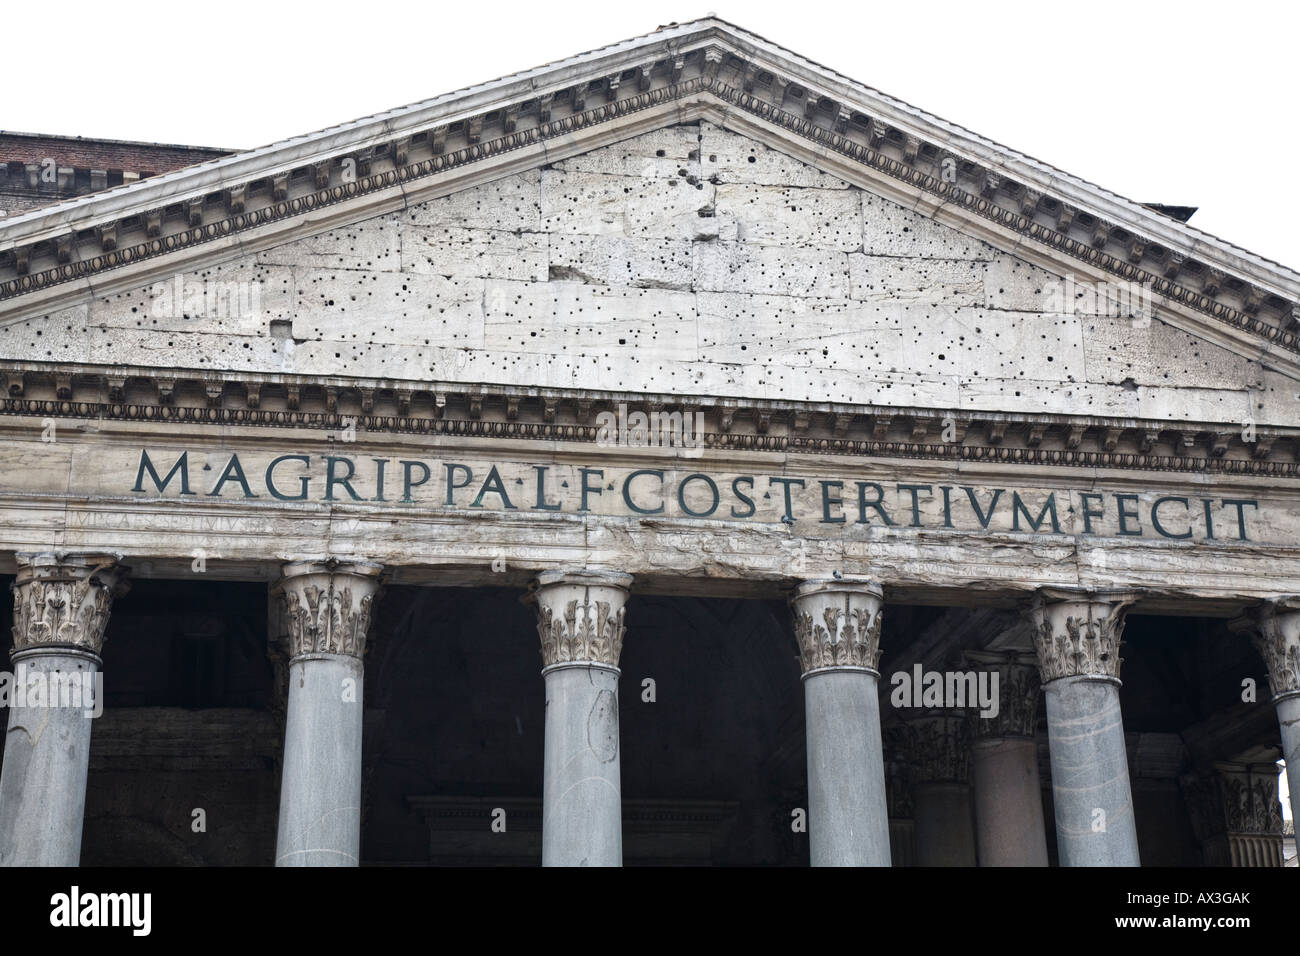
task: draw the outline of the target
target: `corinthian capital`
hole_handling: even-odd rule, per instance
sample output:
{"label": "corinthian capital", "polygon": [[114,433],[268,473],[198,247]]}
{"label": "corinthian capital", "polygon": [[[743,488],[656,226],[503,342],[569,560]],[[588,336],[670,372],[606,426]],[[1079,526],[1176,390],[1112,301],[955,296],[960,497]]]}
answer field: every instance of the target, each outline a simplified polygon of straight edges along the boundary
{"label": "corinthian capital", "polygon": [[1278,835],[1282,834],[1283,819],[1279,793],[1278,769],[1273,765],[1216,764],[1224,805],[1226,827],[1229,833],[1269,834]]}
{"label": "corinthian capital", "polygon": [[14,652],[45,647],[74,647],[98,655],[101,651],[113,597],[125,591],[125,569],[117,566],[118,556],[106,554],[42,554],[17,554],[18,571],[12,589],[14,596]]}
{"label": "corinthian capital", "polygon": [[542,572],[538,577],[528,598],[536,604],[538,630],[544,669],[560,665],[597,664],[617,668],[625,635],[624,606],[632,580],[631,575],[615,572],[579,570]]}
{"label": "corinthian capital", "polygon": [[814,671],[830,668],[853,668],[876,672],[880,651],[883,593],[879,583],[865,579],[824,579],[805,582],[798,586],[790,600],[795,636],[799,646],[802,670],[805,676]]}
{"label": "corinthian capital", "polygon": [[1037,724],[1038,703],[1041,687],[1040,676],[1035,656],[1025,651],[1008,650],[1004,651],[969,651],[965,654],[968,664],[985,671],[996,672],[998,676],[998,710],[996,716],[986,717],[976,710],[971,710],[971,721],[976,737],[984,738],[1034,737]]}
{"label": "corinthian capital", "polygon": [[1285,697],[1300,694],[1300,597],[1289,596],[1269,601],[1252,614],[1231,622],[1229,626],[1233,630],[1250,632],[1255,646],[1265,661],[1271,694],[1275,701]]}
{"label": "corinthian capital", "polygon": [[913,784],[968,781],[970,761],[970,726],[964,714],[940,713],[932,712],[904,720],[900,724],[900,740],[910,762],[910,777]]}
{"label": "corinthian capital", "polygon": [[1110,679],[1118,683],[1121,661],[1119,654],[1126,610],[1137,599],[1135,594],[1124,592],[1089,591],[1078,589],[1044,588],[1035,595],[1029,611],[1042,682],[1068,677],[1090,677]]}
{"label": "corinthian capital", "polygon": [[285,616],[291,657],[317,653],[363,657],[373,610],[380,582],[381,566],[366,562],[344,562],[330,559],[316,562],[292,562],[284,565],[278,588],[285,603]]}

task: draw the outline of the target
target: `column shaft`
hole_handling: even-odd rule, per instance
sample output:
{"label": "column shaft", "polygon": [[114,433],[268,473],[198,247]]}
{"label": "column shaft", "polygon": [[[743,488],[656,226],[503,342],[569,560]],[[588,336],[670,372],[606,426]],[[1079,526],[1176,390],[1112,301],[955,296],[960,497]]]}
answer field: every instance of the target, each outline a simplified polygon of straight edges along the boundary
{"label": "column shaft", "polygon": [[1075,677],[1056,680],[1045,685],[1045,710],[1047,715],[1059,860],[1062,866],[1139,866],[1127,754],[1120,710],[1118,686],[1110,682]]}
{"label": "column shaft", "polygon": [[618,669],[595,665],[553,668],[545,673],[546,706],[544,754],[543,833],[543,866],[621,866],[622,850]]}
{"label": "column shaft", "polygon": [[101,650],[113,596],[124,589],[123,573],[111,555],[20,555],[14,585],[14,697],[11,702],[0,783],[0,866],[77,866],[80,854],[93,717],[101,713],[99,675]]}
{"label": "column shaft", "polygon": [[805,694],[808,772],[810,859],[813,866],[890,866],[890,843],[878,695],[879,638],[882,622],[882,591],[877,583],[866,580],[831,579],[803,582],[791,597],[795,636],[799,644]]}
{"label": "column shaft", "polygon": [[916,866],[974,866],[977,861],[970,787],[970,722],[962,710],[931,710],[902,721],[899,730],[909,760],[915,828]]}
{"label": "column shaft", "polygon": [[979,862],[981,866],[1048,866],[1045,827],[1036,742],[1030,737],[1001,737],[978,739],[972,749],[972,767]]}
{"label": "column shaft", "polygon": [[622,866],[622,821],[618,678],[618,665],[624,634],[624,606],[632,579],[628,574],[590,570],[544,572],[538,576],[528,600],[536,602],[546,696],[543,783],[543,866]]}
{"label": "column shaft", "polygon": [[824,670],[809,675],[804,679],[807,738],[810,855],[814,866],[890,865],[888,818],[877,685],[878,677],[866,672]]}
{"label": "column shaft", "polygon": [[[11,705],[0,784],[0,866],[77,866],[81,847],[92,724],[91,714],[78,703],[74,706],[58,706],[57,702],[47,701],[35,706]],[[92,654],[67,648],[14,654],[16,678],[31,687],[36,683],[55,688],[69,676],[92,687],[100,660]]]}
{"label": "column shaft", "polygon": [[916,862],[918,866],[974,866],[976,862],[970,788],[968,784],[948,781],[917,784],[914,788]]}
{"label": "column shaft", "polygon": [[1119,694],[1120,649],[1125,611],[1134,595],[1046,588],[1036,597],[1031,614],[1043,685],[1048,732],[1059,863],[1063,866],[1135,866],[1140,865]]}
{"label": "column shaft", "polygon": [[276,854],[276,866],[357,866],[360,858],[360,815],[364,672],[363,659],[381,567],[370,563],[326,561],[286,564],[280,586],[285,602],[290,644],[289,681]]}
{"label": "column shaft", "polygon": [[997,677],[998,712],[973,712],[971,718],[975,739],[970,753],[978,856],[980,866],[1048,866],[1045,826],[1036,740],[1040,678],[1032,652],[1025,649],[1006,648],[995,651],[970,651],[965,654],[967,661]]}
{"label": "column shaft", "polygon": [[[359,864],[363,686],[363,665],[360,659],[344,655],[321,655],[297,656],[289,663],[290,681],[285,733],[276,860],[277,866],[355,866]],[[347,688],[353,689],[353,695],[344,696]]]}
{"label": "column shaft", "polygon": [[1293,820],[1300,803],[1300,596],[1290,595],[1270,600],[1253,613],[1230,624],[1233,630],[1246,630],[1252,633],[1254,644],[1266,664],[1269,687],[1278,718]]}
{"label": "column shaft", "polygon": [[1295,813],[1300,807],[1300,695],[1294,694],[1275,700],[1275,707],[1278,719],[1289,794],[1288,793],[1293,822],[1296,818]]}

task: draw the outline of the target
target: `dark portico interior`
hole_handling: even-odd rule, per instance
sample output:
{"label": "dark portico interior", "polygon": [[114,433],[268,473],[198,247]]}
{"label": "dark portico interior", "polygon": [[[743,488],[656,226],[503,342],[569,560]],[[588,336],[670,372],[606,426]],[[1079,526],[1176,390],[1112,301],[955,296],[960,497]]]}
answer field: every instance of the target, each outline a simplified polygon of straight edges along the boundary
{"label": "dark portico interior", "polygon": [[[274,858],[285,693],[266,639],[270,601],[265,583],[138,580],[115,602],[105,645],[105,711],[94,723],[82,858],[85,865],[268,865]],[[544,697],[535,618],[518,589],[391,586],[383,593],[366,658],[362,842],[363,863],[397,865],[534,865],[540,862]],[[635,594],[627,603],[619,720],[626,865],[808,865],[807,834],[792,829],[793,811],[806,806],[804,712],[797,651],[785,602]],[[1230,630],[1228,618],[1129,615],[1125,631],[1122,703],[1142,863],[1187,866],[1230,862],[1230,834],[1254,825],[1266,839],[1282,841],[1274,762],[1281,752],[1262,662],[1244,635]],[[1015,626],[1015,615],[997,610],[890,604],[883,631],[881,715],[886,728],[913,715],[889,704],[889,675],[920,660],[931,668],[960,667],[959,651]],[[1055,860],[1046,724],[1040,709],[1037,736],[1050,859]],[[890,808],[896,865],[915,862],[903,800]],[[906,774],[907,755],[886,754],[888,772]],[[12,610],[9,589],[4,587],[2,613]],[[1253,679],[1257,701],[1241,699]],[[908,782],[891,779],[891,798]]]}

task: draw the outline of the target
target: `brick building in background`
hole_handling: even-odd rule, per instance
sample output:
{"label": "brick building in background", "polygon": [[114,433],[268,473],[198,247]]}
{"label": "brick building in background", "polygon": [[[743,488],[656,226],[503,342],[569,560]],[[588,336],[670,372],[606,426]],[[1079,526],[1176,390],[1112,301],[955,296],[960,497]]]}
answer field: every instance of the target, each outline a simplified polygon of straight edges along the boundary
{"label": "brick building in background", "polygon": [[223,149],[27,133],[0,131],[0,217],[10,217],[69,198],[103,190],[229,155],[235,151]]}

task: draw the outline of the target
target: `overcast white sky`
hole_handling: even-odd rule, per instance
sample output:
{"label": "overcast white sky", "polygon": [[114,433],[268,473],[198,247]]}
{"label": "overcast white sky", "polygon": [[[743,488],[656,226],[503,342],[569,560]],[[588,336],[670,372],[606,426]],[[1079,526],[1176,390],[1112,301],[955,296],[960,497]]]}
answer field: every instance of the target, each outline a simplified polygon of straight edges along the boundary
{"label": "overcast white sky", "polygon": [[926,0],[904,4],[752,0],[667,0],[630,4],[567,0],[561,4],[496,0],[467,3],[288,3],[266,0],[192,4],[138,0],[129,5],[20,3],[7,10],[3,60],[11,84],[0,107],[0,129],[227,147],[253,147],[399,106],[711,13],[904,101],[1137,201],[1200,206],[1191,225],[1300,270],[1300,112],[1299,5],[1293,0],[1235,0],[1231,3],[1079,2],[957,2]]}

